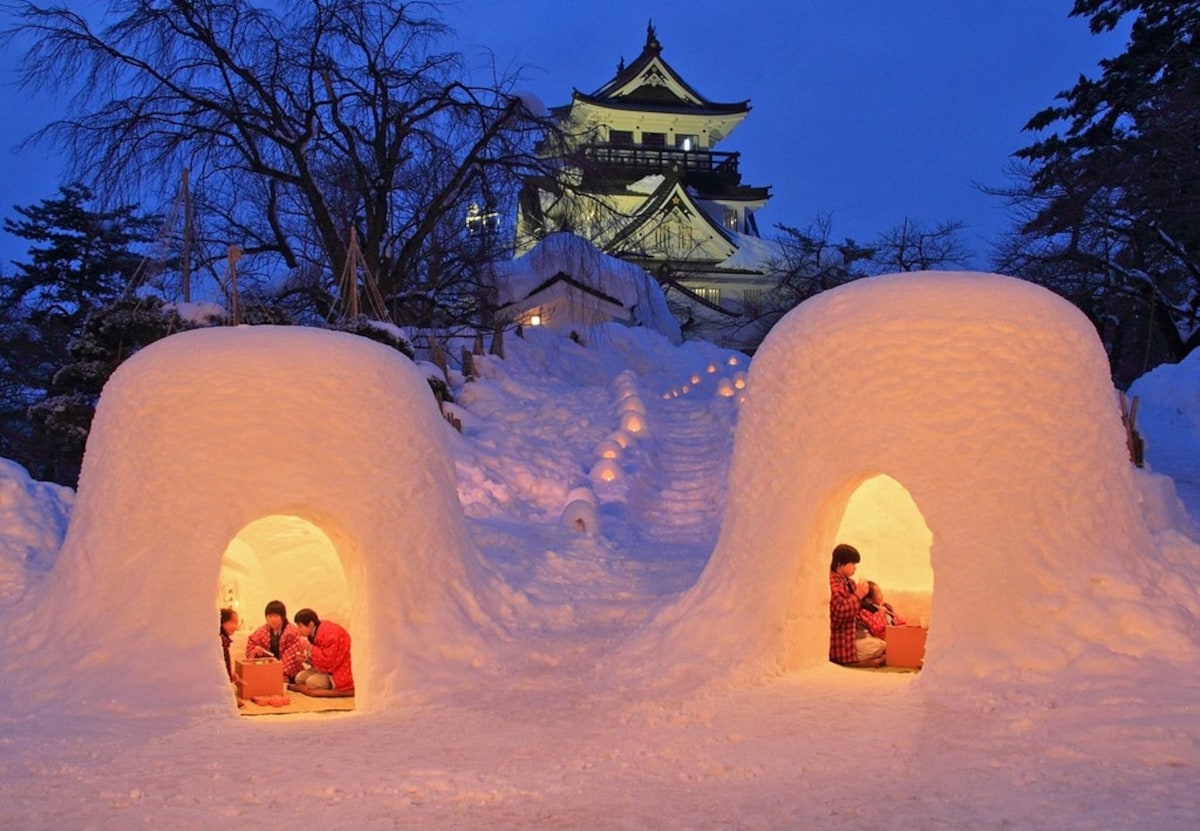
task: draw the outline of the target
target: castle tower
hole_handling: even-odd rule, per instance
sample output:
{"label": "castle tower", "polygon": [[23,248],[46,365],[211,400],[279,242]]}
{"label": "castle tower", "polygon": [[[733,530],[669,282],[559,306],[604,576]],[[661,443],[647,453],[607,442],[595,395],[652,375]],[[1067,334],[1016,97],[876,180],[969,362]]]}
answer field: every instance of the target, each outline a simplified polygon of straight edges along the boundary
{"label": "castle tower", "polygon": [[544,142],[543,155],[562,161],[558,175],[528,181],[520,200],[517,250],[521,253],[549,233],[568,229],[586,238],[604,252],[643,267],[658,279],[683,327],[728,346],[741,346],[729,331],[736,328],[751,342],[762,336],[744,325],[760,310],[762,294],[775,283],[771,276],[778,262],[776,246],[760,238],[755,215],[770,199],[770,188],[742,184],[738,153],[716,150],[750,112],[749,102],[724,103],[708,100],[684,80],[662,57],[663,48],[651,23],[642,52],[628,66],[621,62],[614,77],[590,94],[574,90],[570,104],[550,110],[562,132]]}

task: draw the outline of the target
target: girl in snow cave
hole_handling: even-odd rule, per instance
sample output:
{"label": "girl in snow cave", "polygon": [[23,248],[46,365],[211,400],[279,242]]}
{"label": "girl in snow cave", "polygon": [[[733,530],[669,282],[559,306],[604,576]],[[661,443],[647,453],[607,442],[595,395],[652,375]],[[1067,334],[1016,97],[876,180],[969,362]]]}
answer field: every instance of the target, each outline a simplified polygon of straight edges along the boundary
{"label": "girl in snow cave", "polygon": [[249,637],[246,648],[246,657],[250,659],[274,656],[282,662],[282,672],[289,681],[303,669],[304,653],[304,640],[299,628],[288,622],[285,604],[278,600],[272,600],[266,606],[264,612],[265,624],[254,631]]}
{"label": "girl in snow cave", "polygon": [[852,578],[861,559],[860,553],[852,545],[840,544],[833,549],[830,571],[830,661],[841,665],[857,667],[873,667],[882,665],[886,643],[882,639],[869,636],[857,638],[857,627],[863,600],[869,589],[867,581],[856,585]]}
{"label": "girl in snow cave", "polygon": [[232,683],[235,679],[232,664],[230,651],[232,644],[232,637],[239,624],[239,620],[235,610],[229,607],[220,609],[220,636],[223,649],[224,660],[228,678]]}
{"label": "girl in snow cave", "polygon": [[867,595],[861,600],[860,622],[860,639],[864,629],[870,637],[883,639],[886,635],[887,626],[903,626],[907,624],[895,611],[891,604],[884,601],[882,589],[878,584],[872,581],[866,581],[868,588]]}

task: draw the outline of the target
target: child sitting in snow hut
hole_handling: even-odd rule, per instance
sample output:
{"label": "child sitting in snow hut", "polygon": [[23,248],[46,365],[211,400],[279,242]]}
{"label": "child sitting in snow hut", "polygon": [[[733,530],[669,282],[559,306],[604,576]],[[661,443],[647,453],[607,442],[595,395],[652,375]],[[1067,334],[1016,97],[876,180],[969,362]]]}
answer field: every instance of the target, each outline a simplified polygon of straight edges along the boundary
{"label": "child sitting in snow hut", "polygon": [[855,584],[852,577],[862,557],[855,547],[840,543],[833,551],[830,572],[830,660],[835,663],[854,667],[881,666],[886,643],[882,639],[857,637],[857,626],[861,609],[861,599],[867,594],[868,583]]}
{"label": "child sitting in snow hut", "polygon": [[303,609],[295,614],[295,623],[302,636],[302,641],[310,667],[299,672],[294,683],[302,690],[330,690],[348,695],[354,693],[354,683],[351,661],[351,638],[346,629],[333,622],[320,620],[316,612],[311,609]]}
{"label": "child sitting in snow hut", "polygon": [[238,616],[235,610],[229,607],[220,609],[220,636],[223,649],[225,666],[229,680],[232,682],[236,679],[233,671],[230,651],[232,644],[232,637],[239,624]]}
{"label": "child sitting in snow hut", "polygon": [[891,605],[884,600],[881,587],[873,581],[867,581],[868,592],[861,601],[860,622],[868,635],[880,639],[885,638],[887,626],[906,626],[904,619],[899,616]]}
{"label": "child sitting in snow hut", "polygon": [[302,670],[304,657],[303,637],[297,627],[288,622],[285,604],[278,600],[273,600],[267,604],[264,611],[265,623],[249,636],[246,648],[246,658],[251,659],[273,656],[281,661],[283,674],[289,680]]}

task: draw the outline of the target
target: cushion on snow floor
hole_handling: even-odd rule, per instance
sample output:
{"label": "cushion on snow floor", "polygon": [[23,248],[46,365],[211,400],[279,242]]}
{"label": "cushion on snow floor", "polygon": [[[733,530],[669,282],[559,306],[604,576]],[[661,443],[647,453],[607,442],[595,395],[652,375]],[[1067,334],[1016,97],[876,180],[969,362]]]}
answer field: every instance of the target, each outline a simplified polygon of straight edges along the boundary
{"label": "cushion on snow floor", "polygon": [[300,693],[307,696],[325,698],[354,698],[354,691],[348,691],[331,690],[311,688],[293,683],[287,685],[289,690]]}

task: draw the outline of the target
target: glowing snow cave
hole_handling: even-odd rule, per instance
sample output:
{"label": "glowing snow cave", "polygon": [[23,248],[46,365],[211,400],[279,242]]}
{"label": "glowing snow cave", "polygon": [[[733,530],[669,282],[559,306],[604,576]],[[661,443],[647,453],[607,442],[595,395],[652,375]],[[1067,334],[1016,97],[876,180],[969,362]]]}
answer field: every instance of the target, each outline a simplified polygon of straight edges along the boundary
{"label": "glowing snow cave", "polygon": [[54,645],[14,671],[30,677],[13,681],[72,710],[100,707],[122,711],[213,709],[236,712],[219,649],[217,607],[237,604],[245,630],[259,626],[267,600],[283,599],[291,615],[306,605],[346,627],[352,636],[357,709],[381,708],[444,662],[473,661],[488,621],[476,604],[481,563],[465,532],[443,420],[423,374],[400,353],[357,336],[297,327],[240,327],[198,330],[175,335],[140,351],[119,368],[102,393],[87,449],[75,507],[60,556],[46,581],[36,617],[13,622],[28,638]]}
{"label": "glowing snow cave", "polygon": [[857,545],[864,556],[857,577],[879,581],[902,615],[931,624],[921,684],[988,678],[1018,679],[1157,655],[1166,661],[1181,660],[1163,630],[1189,631],[1185,605],[1154,600],[1155,547],[1141,511],[1118,402],[1103,349],[1089,320],[1067,302],[1033,284],[995,274],[926,272],[863,279],[812,298],[785,316],[771,332],[751,363],[744,405],[737,427],[725,512],[717,545],[696,585],[658,618],[634,649],[703,674],[727,672],[752,676],[828,665],[830,551],[840,541]]}

